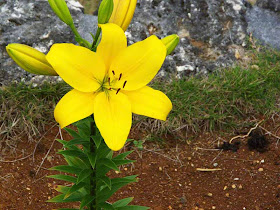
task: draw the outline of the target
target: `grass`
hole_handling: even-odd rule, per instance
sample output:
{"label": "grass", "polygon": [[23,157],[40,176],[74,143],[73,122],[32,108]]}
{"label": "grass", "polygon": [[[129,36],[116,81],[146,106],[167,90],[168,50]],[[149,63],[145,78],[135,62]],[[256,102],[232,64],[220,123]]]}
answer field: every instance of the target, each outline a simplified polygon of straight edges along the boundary
{"label": "grass", "polygon": [[[264,117],[268,118],[274,113],[279,112],[280,74],[280,53],[274,51],[252,52],[253,61],[249,68],[236,67],[222,70],[218,70],[208,76],[195,76],[179,80],[175,79],[169,83],[162,80],[158,80],[152,83],[153,87],[166,93],[173,103],[173,109],[169,116],[168,121],[163,123],[153,120],[141,117],[135,118],[135,123],[148,129],[153,137],[161,134],[162,132],[171,131],[179,134],[193,132],[235,129],[250,125],[253,119]],[[0,104],[1,108],[0,129],[0,140],[10,140],[20,136],[25,135],[31,138],[37,135],[44,130],[45,126],[54,123],[53,112],[55,105],[58,101],[70,88],[64,83],[52,84],[45,83],[40,89],[21,83],[19,84],[13,84],[7,87],[0,89]]]}

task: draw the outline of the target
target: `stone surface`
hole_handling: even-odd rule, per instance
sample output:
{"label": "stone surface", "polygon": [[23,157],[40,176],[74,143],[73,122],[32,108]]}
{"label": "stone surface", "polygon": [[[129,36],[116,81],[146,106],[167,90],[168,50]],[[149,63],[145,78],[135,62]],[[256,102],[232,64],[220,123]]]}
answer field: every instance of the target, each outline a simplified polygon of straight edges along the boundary
{"label": "stone surface", "polygon": [[[180,44],[172,55],[168,56],[158,76],[170,77],[174,75],[178,77],[188,76],[190,74],[206,74],[216,69],[232,65],[243,56],[246,45],[246,34],[251,33],[264,44],[279,48],[280,21],[279,16],[280,0],[138,0],[136,11],[132,22],[126,33],[129,45],[142,40],[153,34],[161,38],[176,32],[180,37]],[[57,81],[57,77],[49,77],[35,76],[20,69],[7,55],[5,46],[10,43],[20,43],[29,45],[47,54],[52,43],[75,42],[71,30],[55,16],[48,4],[47,0],[0,0],[0,86],[14,80],[18,81],[23,80],[38,83],[46,79]],[[92,38],[90,32],[94,33],[96,29],[97,17],[83,14],[83,9],[79,3],[74,0],[67,0],[71,13],[81,35],[91,42]]]}
{"label": "stone surface", "polygon": [[246,19],[248,23],[248,33],[252,33],[255,38],[262,44],[264,44],[275,48],[280,50],[280,14],[278,14],[270,10],[260,8],[260,7],[255,6],[252,8],[247,10]]}
{"label": "stone surface", "polygon": [[246,31],[246,24],[244,18],[246,8],[241,0],[172,0],[168,1],[160,0],[143,0],[138,2],[134,18],[132,23],[128,30],[131,43],[141,40],[153,34],[161,37],[174,33],[178,33],[180,37],[180,44],[172,56],[168,56],[166,60],[160,75],[173,74],[177,74],[181,76],[187,75],[191,73],[207,73],[219,67],[224,67],[232,64],[235,60],[235,45],[245,45]]}
{"label": "stone surface", "polygon": [[[59,18],[54,14],[46,0],[0,0],[0,85],[5,84],[14,80],[18,81],[22,80],[27,81],[31,80],[40,81],[47,79],[56,81],[58,77],[49,77],[35,76],[26,72],[17,66],[7,54],[4,47],[10,43],[19,43],[28,45],[33,47],[44,53],[47,53],[52,44],[57,43],[67,42],[71,43],[75,42],[73,34],[67,25],[61,22]],[[77,30],[90,37],[89,31],[86,31],[86,27],[90,30],[89,18],[83,14],[83,7],[77,2],[73,0],[68,0],[68,5],[76,25],[80,25],[82,27]],[[96,24],[96,17],[90,16],[90,21],[94,19]],[[81,22],[85,24],[80,24]]]}

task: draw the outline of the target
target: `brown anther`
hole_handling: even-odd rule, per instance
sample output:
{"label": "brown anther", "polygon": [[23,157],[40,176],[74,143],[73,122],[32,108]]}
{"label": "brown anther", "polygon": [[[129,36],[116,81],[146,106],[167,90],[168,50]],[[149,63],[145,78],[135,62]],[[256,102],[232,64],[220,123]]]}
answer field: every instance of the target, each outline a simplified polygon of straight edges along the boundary
{"label": "brown anther", "polygon": [[108,80],[109,86],[110,84],[110,78],[109,76]]}
{"label": "brown anther", "polygon": [[123,89],[124,88],[127,82],[126,80],[123,85]]}
{"label": "brown anther", "polygon": [[117,95],[119,93],[120,89],[121,88],[119,88],[116,93]]}
{"label": "brown anther", "polygon": [[111,88],[107,89],[109,90],[113,89]]}
{"label": "brown anther", "polygon": [[119,80],[121,80],[122,74],[122,72],[119,77]]}
{"label": "brown anther", "polygon": [[114,70],[113,69],[112,72],[114,76],[115,74]]}

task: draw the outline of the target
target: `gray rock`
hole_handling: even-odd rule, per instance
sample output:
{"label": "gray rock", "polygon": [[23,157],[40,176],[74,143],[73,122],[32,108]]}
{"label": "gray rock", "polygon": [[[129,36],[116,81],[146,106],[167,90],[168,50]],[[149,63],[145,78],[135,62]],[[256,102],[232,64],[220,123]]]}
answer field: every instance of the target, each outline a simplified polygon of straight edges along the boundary
{"label": "gray rock", "polygon": [[[0,3],[0,86],[8,83],[12,81],[21,81],[19,80],[29,81],[35,76],[26,72],[16,65],[7,54],[5,48],[10,43],[19,43],[28,45],[33,47],[46,54],[53,43],[71,43],[75,42],[74,36],[68,26],[62,22],[53,12],[48,4],[47,0],[1,0]],[[96,17],[89,18],[83,14],[83,7],[77,2],[73,0],[69,0],[67,3],[76,25],[80,25],[80,22],[87,24],[87,28],[81,23],[82,28],[77,30],[83,33],[82,36],[86,35],[89,39],[90,37],[89,30],[94,29],[90,26],[96,25]],[[56,80],[56,77],[39,77],[43,80],[47,79],[50,80]],[[95,21],[92,23],[88,22],[90,21]]]}
{"label": "gray rock", "polygon": [[244,17],[246,8],[241,0],[142,0],[138,2],[134,18],[128,30],[127,34],[131,43],[142,40],[151,35],[154,34],[162,38],[168,35],[175,33],[179,34],[180,38],[180,44],[172,55],[168,57],[163,66],[163,72],[159,75],[180,74],[177,76],[183,76],[192,73],[207,73],[212,71],[217,68],[231,65],[235,60],[231,45],[241,45],[245,46],[246,30],[246,23]]}
{"label": "gray rock", "polygon": [[261,44],[264,44],[280,50],[280,14],[275,13],[275,12],[257,7],[252,7],[254,8],[248,9],[246,16],[246,19],[248,23],[248,33],[252,33],[255,38],[259,40]]}
{"label": "gray rock", "polygon": [[280,0],[258,0],[256,4],[258,6],[265,9],[268,9],[275,12],[280,12]]}

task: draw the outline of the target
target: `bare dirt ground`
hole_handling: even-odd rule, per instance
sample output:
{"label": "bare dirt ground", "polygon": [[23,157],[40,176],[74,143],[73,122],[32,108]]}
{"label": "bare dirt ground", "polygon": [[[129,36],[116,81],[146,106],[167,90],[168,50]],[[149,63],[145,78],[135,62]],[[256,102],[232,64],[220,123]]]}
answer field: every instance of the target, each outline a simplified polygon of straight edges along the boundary
{"label": "bare dirt ground", "polygon": [[[253,210],[280,209],[280,144],[278,128],[280,123],[270,122],[262,126],[277,136],[269,135],[264,129],[253,130],[253,147],[257,145],[259,151],[248,147],[247,140],[252,137],[235,139],[232,145],[224,145],[223,150],[217,149],[217,145],[223,146],[223,141],[229,141],[233,136],[225,136],[220,133],[203,133],[190,141],[182,142],[171,136],[165,137],[169,140],[164,146],[149,142],[144,143],[144,149],[136,151],[129,157],[138,161],[133,164],[122,168],[120,173],[111,172],[111,176],[119,176],[139,174],[139,181],[124,188],[111,200],[127,197],[134,197],[133,204],[148,206],[155,210],[178,209],[190,210],[195,209],[206,210],[210,209]],[[45,210],[62,207],[79,207],[72,204],[53,204],[44,202],[58,193],[54,189],[57,185],[62,183],[44,176],[56,173],[46,169],[64,162],[63,158],[55,153],[62,146],[53,139],[61,138],[57,128],[53,127],[42,138],[38,137],[37,142],[28,142],[23,138],[13,155],[6,154],[5,159],[0,160],[0,210]],[[142,135],[135,129],[130,136],[136,138]],[[65,132],[61,132],[64,139],[69,139]],[[249,129],[240,131],[242,135],[248,133]],[[269,142],[267,146],[265,139]]]}

